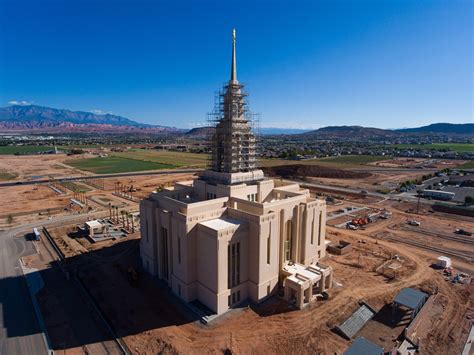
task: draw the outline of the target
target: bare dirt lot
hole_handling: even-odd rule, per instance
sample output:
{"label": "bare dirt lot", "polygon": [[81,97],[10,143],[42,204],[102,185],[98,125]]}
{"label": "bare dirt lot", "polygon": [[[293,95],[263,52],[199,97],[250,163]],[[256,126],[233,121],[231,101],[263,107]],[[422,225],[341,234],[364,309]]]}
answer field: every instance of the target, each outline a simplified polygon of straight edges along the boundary
{"label": "bare dirt lot", "polygon": [[463,164],[467,161],[447,159],[439,159],[417,158],[404,158],[401,157],[392,159],[373,162],[366,164],[372,166],[380,167],[401,168],[419,168],[423,167],[428,168],[435,168],[439,169],[452,168]]}
{"label": "bare dirt lot", "polygon": [[[138,200],[148,196],[151,192],[159,187],[168,185],[174,181],[193,179],[193,174],[171,174],[144,176],[97,179],[103,183],[104,190],[93,185],[89,180],[77,181],[68,184],[68,188],[56,182],[64,193],[59,193],[46,184],[18,185],[0,188],[0,201],[9,202],[0,205],[0,229],[37,220],[43,220],[73,213],[84,213],[90,211],[108,211],[108,203],[118,206],[122,209],[130,211],[138,211]],[[71,190],[71,185],[86,191],[85,195],[88,199],[88,207],[81,207],[71,202],[71,198],[77,198]],[[135,202],[113,195],[118,182],[122,185],[133,189],[132,194],[135,198]]]}
{"label": "bare dirt lot", "polygon": [[68,157],[64,154],[59,154],[57,155],[27,155],[23,156],[5,155],[0,156],[0,168],[16,175],[15,180],[35,180],[43,178],[54,177],[56,178],[65,176],[78,175],[79,172],[62,164],[62,162]]}

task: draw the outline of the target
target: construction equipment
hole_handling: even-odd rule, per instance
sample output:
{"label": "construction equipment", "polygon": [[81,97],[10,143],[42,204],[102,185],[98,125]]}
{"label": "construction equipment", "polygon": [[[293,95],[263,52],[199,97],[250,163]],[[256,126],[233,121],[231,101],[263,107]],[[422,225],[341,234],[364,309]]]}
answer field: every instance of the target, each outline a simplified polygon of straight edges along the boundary
{"label": "construction equipment", "polygon": [[455,231],[456,235],[457,234],[468,236],[472,236],[472,233],[463,229],[456,228]]}

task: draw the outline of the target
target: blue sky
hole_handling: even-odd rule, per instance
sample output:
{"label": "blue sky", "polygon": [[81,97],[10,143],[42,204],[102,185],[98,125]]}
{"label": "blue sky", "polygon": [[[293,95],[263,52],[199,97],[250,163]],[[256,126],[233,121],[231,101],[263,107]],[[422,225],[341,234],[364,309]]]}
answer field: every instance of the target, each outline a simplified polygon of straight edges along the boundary
{"label": "blue sky", "polygon": [[206,113],[213,109],[214,94],[229,77],[231,49],[231,29],[237,28],[237,63],[239,80],[246,84],[251,110],[261,114],[261,127],[315,128],[330,125],[359,125],[386,128],[412,127],[437,122],[473,122],[473,4],[470,0],[298,1],[229,1],[85,0],[51,1],[0,0],[0,107],[17,100],[41,105],[76,110],[110,112],[143,122],[189,128],[205,123]]}

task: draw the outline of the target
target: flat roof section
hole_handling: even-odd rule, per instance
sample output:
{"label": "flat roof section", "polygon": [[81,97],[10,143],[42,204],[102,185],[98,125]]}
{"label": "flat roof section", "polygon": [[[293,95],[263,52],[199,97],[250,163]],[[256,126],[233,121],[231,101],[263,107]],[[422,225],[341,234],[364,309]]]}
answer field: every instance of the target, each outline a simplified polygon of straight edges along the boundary
{"label": "flat roof section", "polygon": [[363,303],[355,312],[340,325],[335,328],[349,340],[356,335],[369,320],[375,315],[375,311]]}
{"label": "flat roof section", "polygon": [[243,223],[239,221],[234,219],[226,218],[217,218],[215,219],[214,219],[199,223],[200,224],[214,230],[218,231],[226,229],[230,227],[237,227]]}
{"label": "flat roof section", "polygon": [[394,303],[397,303],[399,305],[404,306],[410,309],[415,310],[421,308],[421,305],[425,302],[429,295],[416,289],[408,288],[403,288],[397,295],[394,300]]}
{"label": "flat roof section", "polygon": [[384,353],[384,349],[362,337],[358,337],[354,342],[344,353],[344,355],[381,355]]}

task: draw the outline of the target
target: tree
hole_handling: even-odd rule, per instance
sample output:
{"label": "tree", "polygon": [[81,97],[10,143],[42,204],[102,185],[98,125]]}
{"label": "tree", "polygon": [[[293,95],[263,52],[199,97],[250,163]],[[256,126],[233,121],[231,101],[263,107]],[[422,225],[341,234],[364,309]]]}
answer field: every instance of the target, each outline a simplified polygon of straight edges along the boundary
{"label": "tree", "polygon": [[12,224],[14,220],[13,215],[9,214],[7,217],[7,222],[8,224]]}
{"label": "tree", "polygon": [[465,199],[465,204],[468,205],[473,205],[474,203],[474,197],[472,196],[466,196]]}

